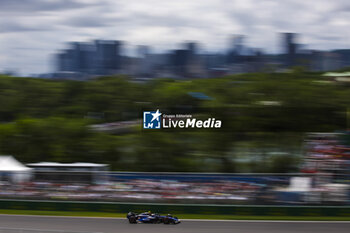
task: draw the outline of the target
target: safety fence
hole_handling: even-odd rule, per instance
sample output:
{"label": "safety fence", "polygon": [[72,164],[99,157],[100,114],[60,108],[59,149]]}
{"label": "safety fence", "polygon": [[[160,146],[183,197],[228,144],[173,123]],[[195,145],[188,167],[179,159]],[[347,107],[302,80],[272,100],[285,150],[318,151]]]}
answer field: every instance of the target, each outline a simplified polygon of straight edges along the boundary
{"label": "safety fence", "polygon": [[160,213],[168,213],[179,214],[184,213],[189,214],[240,215],[269,216],[350,216],[350,206],[299,206],[253,205],[214,205],[192,204],[169,204],[147,203],[107,202],[86,202],[64,201],[39,201],[17,200],[0,200],[0,209],[23,210],[57,211],[90,212],[128,213],[130,211],[137,212],[150,211]]}

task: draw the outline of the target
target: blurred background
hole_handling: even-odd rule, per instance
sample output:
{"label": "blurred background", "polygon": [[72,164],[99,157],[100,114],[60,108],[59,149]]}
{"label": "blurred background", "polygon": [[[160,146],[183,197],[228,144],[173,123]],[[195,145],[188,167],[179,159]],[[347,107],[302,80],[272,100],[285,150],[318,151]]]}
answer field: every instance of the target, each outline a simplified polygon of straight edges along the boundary
{"label": "blurred background", "polygon": [[[349,128],[350,85],[349,2],[340,0],[311,3],[297,0],[283,1],[266,0],[260,1],[187,1],[167,2],[155,0],[149,1],[108,1],[68,0],[62,1],[23,0],[19,1],[1,1],[0,16],[0,199],[99,201],[202,204],[350,205],[350,135]],[[157,111],[190,114],[198,118],[213,117],[222,121],[222,129],[142,130],[142,114],[144,110]]]}

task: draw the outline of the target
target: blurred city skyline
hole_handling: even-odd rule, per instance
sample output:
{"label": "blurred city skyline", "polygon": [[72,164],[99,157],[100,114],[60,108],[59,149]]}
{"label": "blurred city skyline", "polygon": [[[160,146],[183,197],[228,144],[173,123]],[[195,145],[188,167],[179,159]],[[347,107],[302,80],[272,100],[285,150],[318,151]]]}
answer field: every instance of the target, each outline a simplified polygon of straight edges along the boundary
{"label": "blurred city skyline", "polygon": [[350,49],[322,50],[308,49],[306,45],[300,44],[300,35],[293,33],[280,33],[280,44],[281,50],[279,54],[267,53],[262,49],[249,47],[246,43],[246,35],[234,35],[228,48],[224,51],[209,52],[202,49],[200,43],[193,41],[185,41],[175,49],[169,49],[160,53],[155,53],[150,46],[145,45],[137,46],[133,55],[125,52],[125,42],[116,40],[99,40],[67,43],[66,48],[58,52],[53,57],[55,68],[54,72],[34,76],[36,77],[64,79],[86,80],[95,77],[109,75],[127,75],[136,81],[145,81],[150,79],[167,77],[176,79],[199,78],[212,78],[235,74],[263,72],[285,72],[295,68],[310,71],[319,71],[324,72],[350,68]]}
{"label": "blurred city skyline", "polygon": [[58,51],[66,48],[66,42],[73,41],[92,41],[96,39],[117,40],[126,42],[124,46],[126,55],[135,55],[136,47],[140,45],[151,46],[153,52],[160,53],[179,48],[179,44],[187,40],[199,42],[201,50],[209,53],[224,52],[230,49],[232,35],[245,35],[245,42],[248,47],[261,49],[266,53],[275,54],[282,53],[282,46],[278,34],[282,32],[295,32],[299,34],[298,44],[306,45],[306,49],[321,50],[346,49],[350,48],[348,40],[349,33],[347,29],[350,24],[350,3],[342,0],[309,2],[297,0],[283,1],[268,0],[258,1],[254,0],[234,1],[229,2],[220,0],[202,1],[189,1],[166,2],[157,0],[141,1],[113,1],[105,0],[99,1],[79,0],[51,1],[35,0],[1,1],[0,32],[0,72],[12,71],[22,75],[26,75],[51,72],[55,70],[52,57]]}

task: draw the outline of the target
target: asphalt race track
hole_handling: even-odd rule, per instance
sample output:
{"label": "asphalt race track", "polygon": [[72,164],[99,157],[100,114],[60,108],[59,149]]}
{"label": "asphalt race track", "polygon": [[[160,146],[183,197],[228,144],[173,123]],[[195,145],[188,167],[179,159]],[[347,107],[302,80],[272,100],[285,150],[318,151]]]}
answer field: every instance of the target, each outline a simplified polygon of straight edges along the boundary
{"label": "asphalt race track", "polygon": [[261,233],[280,233],[287,232],[308,233],[312,232],[325,233],[335,232],[340,233],[344,232],[349,232],[350,228],[350,222],[283,222],[271,221],[267,222],[259,221],[206,221],[184,220],[181,224],[175,225],[153,224],[129,224],[126,219],[100,218],[61,217],[12,215],[0,215],[0,228],[24,228],[33,229],[71,231],[93,232],[116,233],[163,233],[222,233],[226,232],[233,233],[250,233],[254,232]]}

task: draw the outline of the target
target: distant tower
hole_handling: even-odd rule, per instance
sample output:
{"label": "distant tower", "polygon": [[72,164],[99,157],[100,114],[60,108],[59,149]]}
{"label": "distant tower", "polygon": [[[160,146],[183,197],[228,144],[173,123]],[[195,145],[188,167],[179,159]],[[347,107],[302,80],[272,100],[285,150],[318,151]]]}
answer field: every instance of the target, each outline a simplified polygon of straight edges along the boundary
{"label": "distant tower", "polygon": [[106,40],[95,40],[96,54],[96,61],[97,69],[100,74],[112,74],[121,69],[122,64],[121,63],[121,48],[122,44],[120,41]]}
{"label": "distant tower", "polygon": [[237,63],[241,63],[244,61],[242,56],[244,52],[244,38],[246,38],[242,35],[234,35],[230,41],[229,50],[227,54],[227,62],[230,64]]}
{"label": "distant tower", "polygon": [[285,56],[285,64],[287,67],[294,66],[296,63],[297,45],[295,42],[296,38],[296,34],[294,33],[283,33],[282,37],[283,41],[283,53]]}
{"label": "distant tower", "polygon": [[67,44],[69,48],[64,50],[56,56],[57,67],[57,71],[62,72],[67,72],[65,71],[74,72],[88,73],[91,66],[92,49],[91,45],[87,43],[75,42],[71,42]]}
{"label": "distant tower", "polygon": [[232,39],[232,49],[234,53],[238,55],[242,55],[243,50],[244,46],[244,36],[242,35],[234,35]]}
{"label": "distant tower", "polygon": [[174,73],[180,76],[185,77],[189,77],[193,76],[196,71],[195,71],[199,65],[198,52],[198,44],[195,42],[186,42],[181,44],[182,49],[175,50],[173,51],[172,60],[172,64],[174,69]]}
{"label": "distant tower", "polygon": [[184,46],[185,48],[184,49],[188,50],[191,57],[192,56],[193,56],[197,54],[197,52],[198,46],[196,42],[187,42],[189,43],[185,43]]}

